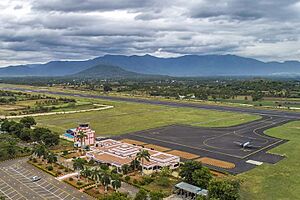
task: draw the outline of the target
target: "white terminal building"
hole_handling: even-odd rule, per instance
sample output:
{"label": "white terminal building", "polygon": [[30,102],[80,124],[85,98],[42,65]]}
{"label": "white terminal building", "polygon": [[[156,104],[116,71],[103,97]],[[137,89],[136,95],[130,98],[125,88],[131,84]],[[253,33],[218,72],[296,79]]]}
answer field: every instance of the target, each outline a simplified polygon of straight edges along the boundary
{"label": "white terminal building", "polygon": [[141,163],[144,173],[149,174],[153,172],[158,171],[163,167],[169,167],[170,169],[174,169],[178,167],[180,162],[180,157],[169,154],[138,146],[111,139],[105,139],[107,140],[98,141],[92,148],[91,146],[91,151],[86,153],[88,159],[92,159],[99,163],[109,164],[109,165],[117,167],[118,171],[121,171],[122,166],[126,164],[126,165],[130,165],[130,164],[136,157],[137,153],[143,149],[148,151],[150,155],[149,161],[144,160],[143,165]]}

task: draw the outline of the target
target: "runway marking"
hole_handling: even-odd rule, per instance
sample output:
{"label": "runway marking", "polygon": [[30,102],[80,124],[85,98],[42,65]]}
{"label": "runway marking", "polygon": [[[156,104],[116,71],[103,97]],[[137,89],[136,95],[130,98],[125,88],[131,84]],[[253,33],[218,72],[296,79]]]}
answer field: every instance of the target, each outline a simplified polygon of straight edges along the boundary
{"label": "runway marking", "polygon": [[[228,153],[206,149],[204,148],[187,145],[175,142],[168,141],[161,139],[154,138],[141,135],[139,135],[136,133],[131,133],[133,134],[128,134],[130,135],[150,140],[155,140],[160,142],[167,143],[180,146],[187,147],[193,149],[201,150],[206,151],[212,153],[220,154],[229,156],[241,159],[244,159],[267,148],[280,142],[282,142],[282,140],[277,141],[265,147],[258,149],[258,150],[248,154],[244,156],[240,156]],[[212,138],[209,138],[202,143],[208,147],[216,149],[216,147],[211,147],[205,143],[208,139],[213,139],[231,134],[233,133],[232,131]],[[260,124],[262,124],[268,121],[273,119],[273,117],[270,117],[258,123],[259,124],[251,125],[250,127],[256,126]],[[266,127],[273,125],[274,124],[267,124],[269,125],[262,126],[255,129],[254,130],[260,129]],[[266,136],[258,134],[259,137],[267,138],[269,136]],[[238,130],[236,131],[241,131],[245,129],[249,129],[249,126],[244,128]],[[279,123],[286,121],[287,120],[282,120],[284,121],[280,121]],[[147,131],[143,132],[146,133],[147,133]],[[233,150],[237,150],[235,149],[230,149]],[[259,141],[259,138],[255,138],[258,139]],[[269,142],[269,141],[270,140],[266,141]],[[221,147],[220,150],[222,150]]]}

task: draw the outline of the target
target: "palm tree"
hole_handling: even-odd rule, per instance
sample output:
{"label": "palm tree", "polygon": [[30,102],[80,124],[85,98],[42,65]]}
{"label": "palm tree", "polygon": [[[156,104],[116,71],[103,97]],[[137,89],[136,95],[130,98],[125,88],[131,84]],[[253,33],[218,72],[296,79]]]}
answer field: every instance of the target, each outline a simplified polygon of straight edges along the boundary
{"label": "palm tree", "polygon": [[84,132],[81,130],[79,131],[78,132],[78,133],[76,137],[80,139],[81,149],[83,146],[83,141],[86,136]]}
{"label": "palm tree", "polygon": [[103,170],[102,172],[102,176],[100,180],[105,189],[105,192],[107,192],[108,186],[111,182],[111,178],[109,173],[108,170]]}
{"label": "palm tree", "polygon": [[52,163],[56,163],[57,161],[57,155],[51,152],[47,155],[47,157],[46,158],[48,163],[50,163],[52,167],[52,164]]}
{"label": "palm tree", "polygon": [[136,158],[132,160],[130,164],[133,169],[134,172],[140,165],[140,162],[136,159],[138,158]]}
{"label": "palm tree", "polygon": [[92,172],[90,168],[86,167],[79,173],[83,176],[87,178],[85,179],[87,179],[91,176]]}
{"label": "palm tree", "polygon": [[80,174],[79,171],[83,170],[84,169],[84,165],[86,162],[87,161],[81,158],[75,158],[77,159],[73,159],[73,166],[74,170],[77,170],[78,172],[78,179],[80,178]]}
{"label": "palm tree", "polygon": [[39,158],[43,157],[46,158],[48,153],[48,151],[45,145],[43,144],[38,144],[40,145],[35,145],[33,149],[33,154],[37,156]]}
{"label": "palm tree", "polygon": [[122,167],[122,171],[124,175],[128,174],[128,173],[130,170],[130,166],[126,164],[125,163]]}
{"label": "palm tree", "polygon": [[142,175],[143,173],[144,162],[145,160],[149,162],[150,160],[150,155],[148,151],[143,149],[141,149],[140,152],[137,153],[136,158],[137,160],[141,162],[142,166]]}
{"label": "palm tree", "polygon": [[91,179],[95,181],[96,185],[96,187],[99,187],[100,180],[102,179],[102,170],[98,169],[100,168],[96,168],[92,170],[91,173]]}
{"label": "palm tree", "polygon": [[121,187],[121,181],[119,175],[115,174],[116,175],[112,175],[111,178],[112,180],[111,184],[115,191]]}

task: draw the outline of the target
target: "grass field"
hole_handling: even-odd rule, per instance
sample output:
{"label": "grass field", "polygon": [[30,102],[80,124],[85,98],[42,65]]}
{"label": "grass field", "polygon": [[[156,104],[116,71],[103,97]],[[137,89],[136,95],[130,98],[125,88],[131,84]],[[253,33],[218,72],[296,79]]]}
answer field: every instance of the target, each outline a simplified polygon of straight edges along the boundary
{"label": "grass field", "polygon": [[36,117],[38,124],[49,128],[56,132],[63,133],[66,129],[76,127],[78,123],[89,122],[98,135],[111,135],[120,134],[152,128],[176,123],[210,127],[211,126],[216,127],[236,125],[242,123],[254,120],[259,118],[259,116],[226,112],[211,111],[187,108],[175,108],[164,106],[119,102],[112,102],[97,100],[92,100],[95,102],[108,105],[113,105],[114,108],[107,110],[84,113],[69,114],[65,115],[50,116]]}
{"label": "grass field", "polygon": [[272,136],[286,139],[290,140],[290,141],[271,150],[272,153],[284,154],[288,157],[274,165],[264,164],[246,173],[238,176],[244,179],[242,190],[242,199],[249,200],[262,200],[260,199],[269,200],[282,200],[299,199],[300,195],[300,172],[299,174],[300,166],[300,121],[295,121],[297,122],[292,122],[285,125],[267,130],[267,134]]}

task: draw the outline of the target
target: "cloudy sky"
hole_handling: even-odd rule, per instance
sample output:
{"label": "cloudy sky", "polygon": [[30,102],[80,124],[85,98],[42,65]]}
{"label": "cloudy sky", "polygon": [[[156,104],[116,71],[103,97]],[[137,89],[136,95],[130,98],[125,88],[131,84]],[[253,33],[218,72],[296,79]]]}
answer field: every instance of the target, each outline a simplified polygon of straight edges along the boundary
{"label": "cloudy sky", "polygon": [[86,59],[107,54],[141,55],[148,54],[163,57],[167,57],[188,54],[233,54],[251,57],[266,61],[273,60],[300,60],[300,1],[293,0],[148,0],[12,0],[0,0],[0,66],[29,63],[38,63],[53,60],[75,60]]}

